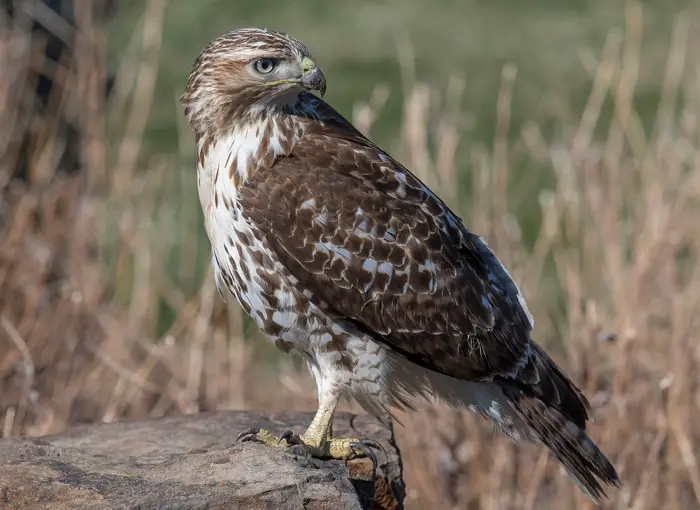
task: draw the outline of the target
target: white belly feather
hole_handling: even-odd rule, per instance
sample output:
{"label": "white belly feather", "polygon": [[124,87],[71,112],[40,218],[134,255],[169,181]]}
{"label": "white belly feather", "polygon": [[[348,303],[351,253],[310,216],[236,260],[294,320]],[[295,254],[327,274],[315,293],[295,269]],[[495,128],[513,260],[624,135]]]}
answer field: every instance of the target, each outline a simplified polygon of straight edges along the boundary
{"label": "white belly feather", "polygon": [[[273,310],[265,297],[253,254],[257,252],[267,253],[267,257],[273,257],[244,215],[239,202],[235,182],[243,182],[247,179],[252,159],[260,143],[260,136],[265,130],[259,126],[237,128],[233,133],[212,143],[205,157],[200,159],[204,164],[198,166],[200,199],[205,216],[206,230],[212,246],[214,271],[217,284],[220,290],[229,290],[239,303],[262,329],[271,314],[286,330],[294,328],[295,317],[290,313],[282,314]],[[292,308],[295,300],[293,290],[285,286],[274,290],[278,303],[286,308]],[[232,178],[231,170],[232,166],[238,175]]]}

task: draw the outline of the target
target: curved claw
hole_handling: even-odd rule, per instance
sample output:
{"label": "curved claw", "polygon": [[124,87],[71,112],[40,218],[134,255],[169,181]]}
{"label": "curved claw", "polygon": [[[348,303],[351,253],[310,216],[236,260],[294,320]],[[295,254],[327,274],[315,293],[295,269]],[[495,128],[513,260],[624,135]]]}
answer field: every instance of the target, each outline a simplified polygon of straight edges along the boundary
{"label": "curved claw", "polygon": [[236,438],[236,443],[240,442],[244,442],[253,440],[260,431],[260,428],[250,428],[240,433]]}
{"label": "curved claw", "polygon": [[288,429],[283,432],[279,437],[278,444],[284,439],[288,445],[303,444],[299,436],[295,431]]}
{"label": "curved claw", "polygon": [[371,448],[373,448],[377,450],[381,450],[384,454],[386,458],[387,454],[387,453],[383,445],[377,441],[370,438],[365,438],[360,440],[360,442],[363,446],[367,446]]}
{"label": "curved claw", "polygon": [[363,454],[372,460],[373,464],[376,466],[378,462],[376,455],[373,450],[374,449],[382,450],[386,456],[386,451],[380,443],[371,439],[362,439],[358,441],[350,443],[351,447],[358,450]]}
{"label": "curved claw", "polygon": [[[358,450],[372,461],[372,483],[376,483],[378,463],[378,460],[372,448],[377,448],[381,449],[386,453],[382,445],[371,439],[362,439],[361,441],[349,443],[354,452],[354,450]],[[347,458],[346,463],[347,465],[347,460],[352,460]]]}

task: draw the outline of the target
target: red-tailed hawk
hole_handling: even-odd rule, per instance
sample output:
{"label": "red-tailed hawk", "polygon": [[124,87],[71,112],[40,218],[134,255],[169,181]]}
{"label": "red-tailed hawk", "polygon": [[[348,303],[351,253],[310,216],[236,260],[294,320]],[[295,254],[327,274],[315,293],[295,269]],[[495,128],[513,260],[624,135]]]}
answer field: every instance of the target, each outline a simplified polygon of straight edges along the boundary
{"label": "red-tailed hawk", "polygon": [[[219,288],[231,292],[260,328],[282,351],[297,350],[306,360],[317,385],[319,406],[315,418],[303,435],[288,433],[280,444],[300,443],[316,456],[348,459],[368,452],[362,440],[332,438],[332,415],[341,394],[348,393],[379,420],[390,421],[392,408],[411,407],[417,397],[437,397],[451,405],[480,412],[513,438],[539,441],[547,446],[582,489],[597,502],[603,494],[603,484],[619,484],[615,469],[585,432],[589,409],[585,397],[531,337],[533,322],[519,289],[484,241],[467,229],[449,207],[407,169],[353,127],[347,120],[311,91],[325,92],[326,80],[304,44],[284,34],[258,29],[238,29],[211,42],[196,60],[182,99],[189,122],[196,135],[198,187]],[[280,440],[262,429],[246,436],[273,445]]]}

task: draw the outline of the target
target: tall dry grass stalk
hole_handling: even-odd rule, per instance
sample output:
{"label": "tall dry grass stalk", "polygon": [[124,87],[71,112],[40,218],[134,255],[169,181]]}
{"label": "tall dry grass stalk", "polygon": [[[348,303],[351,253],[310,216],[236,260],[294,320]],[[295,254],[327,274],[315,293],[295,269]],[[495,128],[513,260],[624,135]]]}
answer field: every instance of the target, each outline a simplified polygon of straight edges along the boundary
{"label": "tall dry grass stalk", "polygon": [[[10,20],[4,16],[0,41],[0,64],[7,79],[0,80],[1,105],[0,145],[3,149],[0,170],[0,407],[4,417],[3,435],[24,434],[41,435],[61,430],[72,423],[193,412],[203,409],[245,406],[243,375],[248,352],[241,339],[240,311],[227,311],[207,283],[199,290],[197,238],[178,223],[198,219],[194,200],[181,207],[173,198],[192,195],[193,174],[177,154],[146,160],[140,149],[154,91],[165,0],[150,0],[116,77],[109,99],[106,95],[106,28],[95,23],[90,7],[81,3],[70,39],[53,31],[40,4],[26,3]],[[43,108],[36,106],[35,85],[42,74],[55,83]],[[56,37],[67,45],[58,63],[45,59],[45,40]],[[78,131],[78,158],[65,161],[65,132]],[[158,318],[165,306],[178,312],[166,332],[158,331]],[[167,271],[167,258],[177,250],[181,271]],[[48,35],[30,33],[33,18],[48,29]],[[20,162],[16,156],[26,148],[27,157]],[[106,138],[108,132],[117,133],[112,140]]]}
{"label": "tall dry grass stalk", "polygon": [[[75,41],[60,62],[45,62],[39,42],[27,32],[28,20],[42,12],[29,12],[3,24],[0,36],[0,67],[7,78],[0,81],[0,407],[3,436],[51,434],[80,421],[105,421],[227,408],[313,409],[315,392],[309,378],[284,357],[276,371],[265,371],[254,339],[245,339],[241,310],[221,304],[208,276],[202,281],[200,269],[208,258],[206,245],[197,241],[198,209],[189,141],[170,154],[147,158],[140,148],[153,95],[165,0],[150,0],[106,99],[105,33],[89,9],[79,11]],[[697,256],[700,251],[700,69],[688,51],[691,26],[682,19],[675,28],[656,124],[645,132],[633,104],[642,36],[641,11],[631,3],[625,34],[612,33],[591,70],[591,92],[578,126],[564,126],[548,141],[534,120],[515,133],[510,122],[510,100],[518,79],[515,66],[503,69],[494,147],[459,146],[468,118],[460,105],[461,83],[455,78],[443,93],[417,82],[408,68],[400,148],[401,159],[452,204],[473,230],[483,234],[511,269],[537,319],[535,333],[591,398],[596,420],[590,431],[619,469],[624,488],[612,493],[607,508],[658,509],[697,508],[700,504],[700,423],[700,352],[696,317],[700,296]],[[404,427],[397,427],[412,507],[487,509],[586,508],[587,501],[540,448],[515,445],[471,415],[426,405],[422,412],[400,416]],[[528,176],[525,172],[553,171],[556,184],[527,207],[540,207],[542,222],[531,243],[523,233],[517,217]],[[380,86],[367,104],[358,104],[354,117],[361,130],[369,133],[390,91]],[[33,85],[43,72],[58,84],[40,115],[33,106]],[[80,134],[74,168],[63,167],[65,122]],[[614,104],[609,131],[600,136],[605,101]],[[29,146],[24,164],[16,159],[20,142]],[[172,320],[163,319],[164,310],[175,310]],[[467,168],[470,182],[460,181]]]}

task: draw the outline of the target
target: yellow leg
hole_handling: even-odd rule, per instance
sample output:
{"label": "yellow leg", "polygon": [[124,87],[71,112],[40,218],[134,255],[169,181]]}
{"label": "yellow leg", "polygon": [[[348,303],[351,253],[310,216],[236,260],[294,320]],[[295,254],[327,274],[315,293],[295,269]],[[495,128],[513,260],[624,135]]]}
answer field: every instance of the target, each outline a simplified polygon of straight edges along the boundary
{"label": "yellow leg", "polygon": [[376,442],[369,440],[361,440],[357,438],[332,438],[332,424],[333,416],[338,400],[334,392],[319,392],[320,396],[318,409],[311,423],[307,429],[301,436],[291,431],[287,431],[278,437],[264,429],[253,429],[239,435],[238,440],[260,442],[270,446],[286,448],[294,444],[303,444],[313,457],[347,460],[366,456],[374,459],[374,455],[368,447],[382,448]]}
{"label": "yellow leg", "polygon": [[366,454],[363,447],[365,445],[359,438],[332,438],[332,424],[333,416],[338,399],[334,399],[330,402],[321,402],[314,418],[305,432],[298,438],[300,442],[304,444],[313,456],[321,458],[329,458],[347,460],[365,456]]}
{"label": "yellow leg", "polygon": [[319,403],[319,407],[312,421],[305,432],[299,438],[309,449],[315,456],[324,456],[328,444],[331,440],[331,432],[333,416],[335,408],[335,402],[324,402],[322,399]]}

